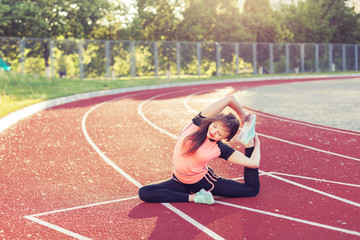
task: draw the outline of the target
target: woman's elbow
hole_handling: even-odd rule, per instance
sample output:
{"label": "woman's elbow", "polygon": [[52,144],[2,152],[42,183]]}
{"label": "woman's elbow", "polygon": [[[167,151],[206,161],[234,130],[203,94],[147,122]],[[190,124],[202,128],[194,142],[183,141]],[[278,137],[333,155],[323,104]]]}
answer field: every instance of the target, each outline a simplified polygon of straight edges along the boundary
{"label": "woman's elbow", "polygon": [[250,167],[256,169],[259,168],[260,164],[260,157],[257,157],[253,159],[252,163],[252,167]]}
{"label": "woman's elbow", "polygon": [[234,103],[236,100],[237,102],[237,100],[234,95],[229,95],[225,97],[229,98],[228,99],[229,103]]}
{"label": "woman's elbow", "polygon": [[259,165],[257,164],[250,164],[252,165],[248,165],[247,167],[253,169],[258,169],[259,167]]}
{"label": "woman's elbow", "polygon": [[258,161],[251,161],[251,163],[249,163],[246,167],[254,169],[258,169],[260,165],[260,162]]}

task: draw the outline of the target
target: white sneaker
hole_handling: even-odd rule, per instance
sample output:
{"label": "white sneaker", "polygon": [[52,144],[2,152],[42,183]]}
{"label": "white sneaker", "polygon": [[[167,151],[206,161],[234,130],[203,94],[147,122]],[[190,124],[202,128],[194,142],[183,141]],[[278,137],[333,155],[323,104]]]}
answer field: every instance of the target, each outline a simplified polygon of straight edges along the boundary
{"label": "white sneaker", "polygon": [[212,205],[216,203],[215,202],[212,194],[210,193],[212,192],[207,192],[206,190],[202,189],[200,191],[196,193],[196,195],[194,199],[195,203],[199,203]]}
{"label": "white sneaker", "polygon": [[246,146],[249,143],[250,139],[254,138],[255,136],[255,128],[256,116],[257,115],[253,114],[246,120],[242,129],[237,137],[237,141],[241,142],[242,144]]}

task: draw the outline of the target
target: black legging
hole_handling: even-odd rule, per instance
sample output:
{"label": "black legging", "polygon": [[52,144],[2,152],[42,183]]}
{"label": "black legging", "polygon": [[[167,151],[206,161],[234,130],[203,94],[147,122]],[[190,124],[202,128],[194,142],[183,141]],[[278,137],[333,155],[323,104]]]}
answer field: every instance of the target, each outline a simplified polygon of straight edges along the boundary
{"label": "black legging", "polygon": [[[219,177],[210,168],[206,176],[198,182],[193,184],[184,184],[177,180],[175,176],[169,180],[161,183],[144,186],[139,189],[139,195],[140,199],[146,202],[156,203],[165,202],[188,202],[189,195],[200,191],[202,188],[208,191],[210,190],[213,195],[225,197],[229,198],[248,197],[256,196],[259,192],[260,184],[258,172],[258,169],[253,169],[244,167],[244,183],[242,183],[232,180]],[[249,148],[245,148],[245,156],[250,157],[254,149],[253,147]]]}

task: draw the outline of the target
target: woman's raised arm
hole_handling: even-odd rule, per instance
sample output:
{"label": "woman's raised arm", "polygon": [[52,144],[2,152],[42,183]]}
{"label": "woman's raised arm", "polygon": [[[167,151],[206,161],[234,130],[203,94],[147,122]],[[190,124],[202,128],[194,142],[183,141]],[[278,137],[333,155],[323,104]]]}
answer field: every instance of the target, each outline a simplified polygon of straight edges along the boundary
{"label": "woman's raised arm", "polygon": [[203,109],[201,113],[203,117],[214,117],[221,113],[224,109],[228,106],[234,110],[238,115],[243,123],[249,114],[246,114],[238,100],[232,95],[230,95],[222,98],[210,105]]}

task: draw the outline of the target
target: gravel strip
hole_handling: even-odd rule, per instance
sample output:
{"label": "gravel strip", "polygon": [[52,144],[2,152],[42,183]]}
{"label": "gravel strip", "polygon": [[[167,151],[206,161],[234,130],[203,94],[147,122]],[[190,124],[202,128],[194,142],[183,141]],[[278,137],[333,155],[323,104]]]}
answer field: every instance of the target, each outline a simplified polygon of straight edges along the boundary
{"label": "gravel strip", "polygon": [[275,115],[325,126],[353,131],[360,132],[360,78],[354,79],[332,80],[324,80],[312,82],[303,82],[266,86],[253,88],[240,91],[238,95],[243,105],[252,109]]}

